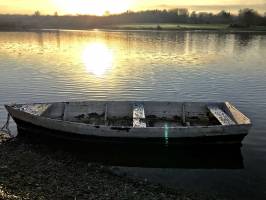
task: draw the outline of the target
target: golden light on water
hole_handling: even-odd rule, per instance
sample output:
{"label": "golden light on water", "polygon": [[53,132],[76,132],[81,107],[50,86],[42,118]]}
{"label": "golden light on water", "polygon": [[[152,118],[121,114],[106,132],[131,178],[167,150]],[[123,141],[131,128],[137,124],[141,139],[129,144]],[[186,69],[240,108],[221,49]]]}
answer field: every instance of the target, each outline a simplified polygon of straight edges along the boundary
{"label": "golden light on water", "polygon": [[108,69],[112,68],[113,64],[113,53],[104,43],[98,42],[94,42],[96,43],[91,43],[87,45],[87,46],[84,50],[82,55],[82,59],[86,68],[87,72],[91,73],[97,76],[101,76],[105,74],[105,73]]}

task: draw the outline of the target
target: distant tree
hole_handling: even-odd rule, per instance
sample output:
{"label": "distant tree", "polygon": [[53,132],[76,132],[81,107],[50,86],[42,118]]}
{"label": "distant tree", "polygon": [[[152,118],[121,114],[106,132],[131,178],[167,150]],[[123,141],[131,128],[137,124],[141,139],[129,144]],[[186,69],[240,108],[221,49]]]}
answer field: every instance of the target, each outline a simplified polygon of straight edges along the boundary
{"label": "distant tree", "polygon": [[264,16],[262,20],[262,25],[266,26],[266,13],[265,11]]}
{"label": "distant tree", "polygon": [[231,17],[231,16],[230,12],[225,12],[227,11],[223,10],[221,11],[216,15],[223,17],[223,18],[227,18]]}
{"label": "distant tree", "polygon": [[177,15],[180,16],[188,16],[189,14],[188,9],[182,8],[178,9],[177,10]]}
{"label": "distant tree", "polygon": [[260,17],[260,16],[257,11],[253,10],[254,9],[244,8],[246,9],[241,9],[239,12],[239,17],[240,23],[241,23],[247,26],[254,25],[256,25],[257,24]]}
{"label": "distant tree", "polygon": [[220,11],[217,15],[217,19],[218,17],[217,22],[222,23],[229,23],[231,21],[232,17],[230,13],[231,12],[225,12],[227,11],[224,10]]}
{"label": "distant tree", "polygon": [[190,19],[191,23],[197,23],[198,19],[197,21],[197,15],[195,11],[193,11],[190,15]]}
{"label": "distant tree", "polygon": [[58,16],[58,12],[56,12],[58,11],[54,12],[54,16],[57,17]]}
{"label": "distant tree", "polygon": [[210,23],[212,21],[213,15],[212,13],[204,12],[200,12],[198,15],[198,19],[200,23]]}
{"label": "distant tree", "polygon": [[[157,25],[158,23],[157,30],[164,29],[164,27],[160,24],[165,23],[213,23],[211,24],[222,23],[230,24],[230,27],[235,28],[245,28],[251,25],[262,26],[266,26],[266,12],[258,15],[258,12],[252,9],[244,9],[240,10],[238,15],[232,14],[223,10],[216,14],[205,12],[198,12],[194,11],[189,14],[188,9],[179,8],[169,10],[159,10],[133,11],[129,11],[119,14],[110,14],[109,12],[105,12],[105,16],[76,15],[66,15],[55,18],[59,13],[54,12],[54,19],[50,19],[50,17],[46,17],[37,10],[30,16],[18,16],[0,15],[0,25],[2,28],[7,27],[18,27],[29,28],[33,27],[50,28],[58,27],[59,28],[86,28],[90,27],[92,28],[109,25],[116,24],[141,23],[153,23]],[[9,24],[13,21],[17,21],[19,24]]]}
{"label": "distant tree", "polygon": [[110,11],[106,10],[104,13],[104,16],[109,16],[110,15]]}
{"label": "distant tree", "polygon": [[189,13],[188,9],[182,8],[175,8],[177,9],[172,9],[166,12],[165,15],[168,19],[172,19],[170,20],[171,22],[186,23],[188,21]]}
{"label": "distant tree", "polygon": [[35,11],[34,14],[34,16],[40,16],[41,15],[40,11]]}
{"label": "distant tree", "polygon": [[156,28],[158,30],[162,30],[162,27],[158,24]]}

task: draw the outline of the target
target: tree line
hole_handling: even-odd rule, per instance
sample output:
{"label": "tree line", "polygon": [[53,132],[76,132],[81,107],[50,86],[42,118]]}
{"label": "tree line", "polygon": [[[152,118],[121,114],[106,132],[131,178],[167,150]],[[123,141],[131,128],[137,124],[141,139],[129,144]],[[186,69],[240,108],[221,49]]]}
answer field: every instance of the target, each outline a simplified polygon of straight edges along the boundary
{"label": "tree line", "polygon": [[42,15],[38,10],[32,15],[0,15],[0,29],[11,29],[18,28],[16,29],[39,28],[69,28],[76,29],[99,28],[103,26],[114,25],[118,24],[141,23],[174,23],[203,24],[230,24],[231,27],[236,28],[255,26],[266,26],[266,11],[264,15],[259,14],[256,10],[248,8],[239,10],[239,14],[233,14],[224,10],[223,10],[216,14],[209,12],[190,12],[186,9],[176,8],[178,9],[164,10],[149,10],[136,12],[128,11],[120,14],[110,15],[107,11],[105,16],[79,15],[60,15],[56,12],[52,15]]}
{"label": "tree line", "polygon": [[264,26],[266,25],[266,11],[264,16],[260,15],[256,10],[248,8],[239,10],[238,16],[231,13],[223,10],[216,14],[209,12],[198,12],[192,11],[194,12],[189,13],[188,9],[183,9],[161,10],[152,10],[136,12],[131,12],[129,11],[118,15],[114,15],[106,16],[103,21],[107,23],[167,23],[179,23],[202,24],[233,24],[241,26],[261,25]]}

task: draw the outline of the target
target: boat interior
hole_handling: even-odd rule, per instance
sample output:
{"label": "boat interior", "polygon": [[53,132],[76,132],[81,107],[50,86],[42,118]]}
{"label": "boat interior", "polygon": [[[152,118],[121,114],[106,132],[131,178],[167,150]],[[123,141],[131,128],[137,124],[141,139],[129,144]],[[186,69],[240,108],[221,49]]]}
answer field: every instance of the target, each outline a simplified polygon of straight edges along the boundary
{"label": "boat interior", "polygon": [[94,101],[89,101],[87,102],[65,102],[46,104],[25,104],[17,108],[26,112],[44,117],[72,122],[103,126],[118,126],[139,128],[152,127],[160,127],[201,126],[226,125],[245,124],[250,123],[250,120],[228,102],[216,103],[185,102],[187,103],[177,102],[126,102],[110,101],[106,102]]}

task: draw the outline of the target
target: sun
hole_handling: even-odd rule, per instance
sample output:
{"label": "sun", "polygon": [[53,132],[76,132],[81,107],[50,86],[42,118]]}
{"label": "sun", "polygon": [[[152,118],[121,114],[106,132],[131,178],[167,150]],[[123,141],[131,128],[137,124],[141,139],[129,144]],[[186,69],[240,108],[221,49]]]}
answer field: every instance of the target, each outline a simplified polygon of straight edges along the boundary
{"label": "sun", "polygon": [[103,75],[108,69],[112,68],[113,64],[113,54],[112,52],[104,43],[100,42],[92,42],[94,43],[89,43],[84,50],[82,55],[82,59],[83,61],[87,72],[91,73],[99,77]]}
{"label": "sun", "polygon": [[107,11],[112,14],[114,14],[124,12],[129,9],[132,0],[53,0],[57,8],[62,12],[66,14],[81,14],[100,15],[98,16],[104,15]]}

